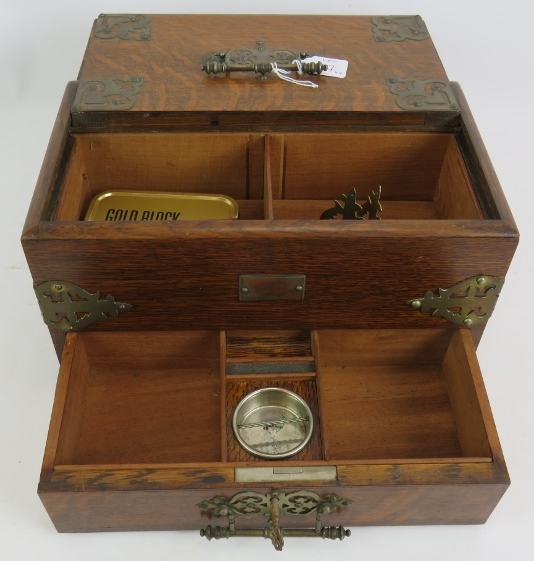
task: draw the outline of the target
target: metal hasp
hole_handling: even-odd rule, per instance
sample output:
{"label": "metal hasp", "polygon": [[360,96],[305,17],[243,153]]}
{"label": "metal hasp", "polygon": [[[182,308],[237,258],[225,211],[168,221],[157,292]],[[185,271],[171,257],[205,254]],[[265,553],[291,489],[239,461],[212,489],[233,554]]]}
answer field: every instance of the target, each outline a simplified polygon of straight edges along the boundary
{"label": "metal hasp", "polygon": [[38,285],[35,290],[44,321],[49,327],[63,331],[76,331],[84,328],[96,321],[118,316],[119,312],[132,309],[132,305],[115,301],[114,296],[108,295],[104,300],[100,300],[100,292],[92,294],[72,283],[61,281],[48,281]]}
{"label": "metal hasp", "polygon": [[[200,535],[210,540],[234,537],[261,537],[271,540],[276,550],[281,551],[284,544],[284,537],[319,537],[323,539],[340,540],[350,536],[351,532],[342,526],[323,527],[322,522],[323,515],[349,505],[351,501],[332,494],[321,497],[312,491],[303,490],[286,493],[274,489],[271,493],[264,494],[251,491],[246,491],[238,493],[229,499],[222,497],[215,497],[208,501],[204,501],[197,505],[201,509],[217,516],[228,516],[229,522],[228,527],[214,526],[210,525],[200,531]],[[280,527],[279,516],[284,515],[305,516],[316,512],[316,521],[315,528],[303,529],[288,529]],[[259,529],[236,529],[235,524],[235,516],[251,517],[268,515],[270,519],[266,527]]]}
{"label": "metal hasp", "polygon": [[410,300],[406,303],[413,308],[425,313],[430,313],[434,316],[442,317],[455,324],[468,326],[472,326],[486,322],[491,316],[504,282],[493,276],[482,275],[464,280],[447,289],[438,288],[438,297],[433,292],[427,291],[422,298]]}
{"label": "metal hasp", "polygon": [[370,219],[380,219],[378,215],[383,209],[380,202],[381,192],[381,186],[379,186],[377,191],[372,191],[367,200],[362,206],[356,202],[357,196],[355,188],[351,188],[347,194],[340,194],[341,201],[337,200],[334,201],[334,207],[328,209],[321,214],[320,219],[333,219],[339,216],[345,220],[363,220],[367,213]]}
{"label": "metal hasp", "polygon": [[274,62],[277,68],[288,71],[302,72],[312,75],[317,75],[328,69],[327,65],[320,62],[306,62],[302,60],[310,56],[308,53],[286,49],[278,49],[270,52],[265,49],[263,41],[256,41],[258,48],[252,50],[239,48],[226,52],[214,53],[204,57],[201,69],[208,74],[215,74],[231,72],[241,72],[246,71],[260,73],[264,77],[273,70]]}

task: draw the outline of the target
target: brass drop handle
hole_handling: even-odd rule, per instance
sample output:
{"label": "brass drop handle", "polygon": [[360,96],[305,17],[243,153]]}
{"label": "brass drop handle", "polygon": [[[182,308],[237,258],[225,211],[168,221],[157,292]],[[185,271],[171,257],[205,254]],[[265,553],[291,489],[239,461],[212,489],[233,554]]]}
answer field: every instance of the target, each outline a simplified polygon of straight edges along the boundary
{"label": "brass drop handle", "polygon": [[[341,540],[351,535],[350,530],[341,526],[322,527],[322,515],[346,506],[352,501],[333,495],[326,495],[322,497],[311,491],[304,490],[286,493],[274,489],[272,493],[262,494],[251,491],[239,493],[228,499],[221,497],[216,497],[210,501],[204,501],[197,506],[216,515],[228,516],[229,523],[227,527],[209,525],[204,529],[200,529],[200,535],[209,539],[227,539],[231,537],[261,537],[271,540],[276,550],[281,551],[284,545],[284,537],[316,537],[324,539]],[[298,528],[280,528],[280,514],[307,515],[314,511],[316,512],[316,521],[315,528],[302,529]],[[237,529],[235,525],[235,515],[253,516],[270,514],[270,521],[264,528],[254,529]]]}

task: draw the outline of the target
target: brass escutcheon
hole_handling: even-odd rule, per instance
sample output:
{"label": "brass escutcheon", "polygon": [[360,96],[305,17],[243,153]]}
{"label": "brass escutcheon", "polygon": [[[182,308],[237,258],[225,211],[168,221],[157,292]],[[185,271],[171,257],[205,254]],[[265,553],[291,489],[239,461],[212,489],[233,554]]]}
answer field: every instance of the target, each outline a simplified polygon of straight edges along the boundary
{"label": "brass escutcheon", "polygon": [[[198,505],[202,510],[217,516],[228,516],[229,523],[227,527],[209,525],[205,528],[200,530],[200,535],[208,540],[235,537],[262,537],[271,541],[276,550],[281,551],[284,545],[284,537],[319,537],[323,539],[341,540],[351,535],[350,530],[340,526],[325,527],[321,524],[323,515],[347,506],[352,502],[347,499],[341,498],[334,494],[321,496],[311,491],[303,490],[286,493],[278,490],[274,490],[270,493],[264,494],[253,491],[245,491],[236,494],[229,499],[222,497],[215,497],[208,501],[204,501]],[[306,516],[316,511],[316,521],[315,528],[281,528],[280,523],[280,515]],[[241,516],[250,517],[270,515],[269,523],[263,528],[255,529],[238,529],[235,525],[235,516]]]}

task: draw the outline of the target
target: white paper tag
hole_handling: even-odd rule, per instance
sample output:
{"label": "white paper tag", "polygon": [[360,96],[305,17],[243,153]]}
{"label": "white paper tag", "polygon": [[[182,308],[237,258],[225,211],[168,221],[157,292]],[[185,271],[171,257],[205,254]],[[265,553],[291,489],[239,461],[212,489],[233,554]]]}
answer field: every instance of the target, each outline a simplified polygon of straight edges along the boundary
{"label": "white paper tag", "polygon": [[323,76],[342,78],[346,77],[348,66],[348,60],[335,59],[318,56],[312,56],[302,60],[305,62],[322,62],[327,65],[328,65],[328,69],[320,73],[320,75]]}

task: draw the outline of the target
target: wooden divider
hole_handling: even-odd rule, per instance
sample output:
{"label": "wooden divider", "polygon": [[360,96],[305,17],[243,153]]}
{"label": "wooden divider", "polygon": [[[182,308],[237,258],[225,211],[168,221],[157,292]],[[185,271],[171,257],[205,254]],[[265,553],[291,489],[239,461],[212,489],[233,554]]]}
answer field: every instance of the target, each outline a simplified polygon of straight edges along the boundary
{"label": "wooden divider", "polygon": [[316,220],[352,187],[356,187],[359,203],[363,204],[371,193],[382,186],[382,219],[393,220],[482,219],[482,214],[455,136],[449,133],[369,132],[336,134],[322,133],[251,134],[243,133],[101,133],[72,135],[66,145],[63,170],[57,180],[61,185],[54,221],[82,220],[91,199],[104,191],[129,190],[207,193],[228,195],[237,200],[242,220]]}

